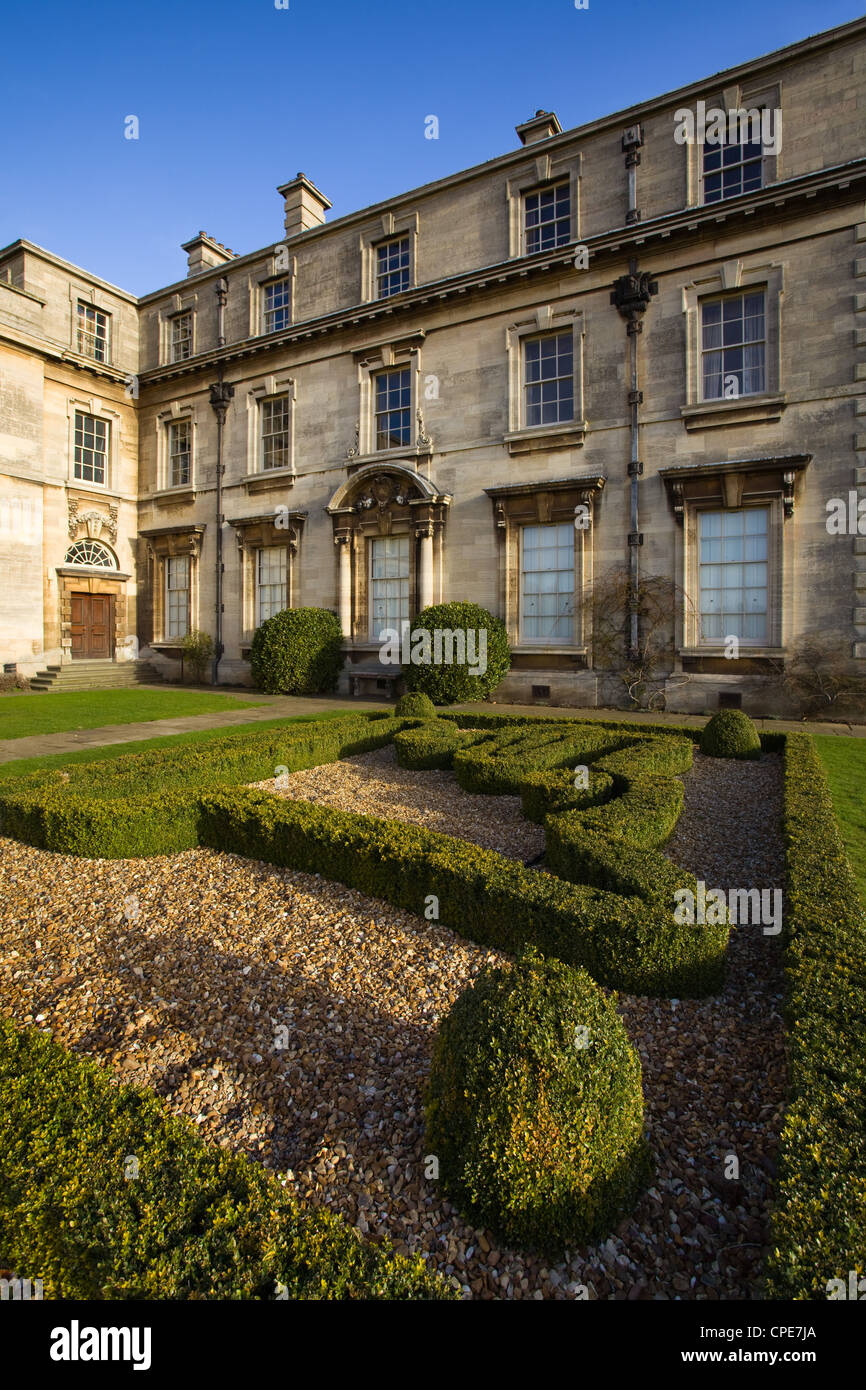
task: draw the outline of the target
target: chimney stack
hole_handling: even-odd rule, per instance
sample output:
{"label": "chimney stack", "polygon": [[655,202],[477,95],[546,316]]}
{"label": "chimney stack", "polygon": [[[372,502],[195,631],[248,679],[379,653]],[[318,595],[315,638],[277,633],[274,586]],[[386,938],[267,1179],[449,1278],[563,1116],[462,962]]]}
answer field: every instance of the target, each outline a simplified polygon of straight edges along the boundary
{"label": "chimney stack", "polygon": [[284,224],[286,237],[289,238],[309,229],[324,224],[326,211],[332,206],[330,202],[303,173],[299,172],[295,179],[279,187],[277,191],[284,198],[285,216]]}
{"label": "chimney stack", "polygon": [[561,133],[562,128],[555,113],[542,110],[538,110],[531,120],[516,126],[516,132],[522,144],[528,146]]}
{"label": "chimney stack", "polygon": [[224,264],[234,258],[237,253],[217,242],[204,231],[200,231],[197,237],[182,245],[182,249],[188,253],[188,264],[187,277],[192,276],[213,267]]}

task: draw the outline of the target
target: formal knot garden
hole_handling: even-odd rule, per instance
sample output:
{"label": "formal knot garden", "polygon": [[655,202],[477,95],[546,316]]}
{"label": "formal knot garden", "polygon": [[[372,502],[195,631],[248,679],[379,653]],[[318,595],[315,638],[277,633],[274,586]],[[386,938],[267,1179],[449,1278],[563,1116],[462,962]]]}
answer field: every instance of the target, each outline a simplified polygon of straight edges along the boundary
{"label": "formal knot garden", "polygon": [[5,778],[0,786],[3,846],[3,1017],[0,1034],[0,1263],[43,1280],[48,1297],[259,1298],[824,1298],[827,1281],[862,1266],[866,1187],[863,917],[812,741],[807,734],[757,734],[744,717],[718,716],[701,736],[677,727],[435,711],[424,696],[408,696],[393,715],[359,714]]}

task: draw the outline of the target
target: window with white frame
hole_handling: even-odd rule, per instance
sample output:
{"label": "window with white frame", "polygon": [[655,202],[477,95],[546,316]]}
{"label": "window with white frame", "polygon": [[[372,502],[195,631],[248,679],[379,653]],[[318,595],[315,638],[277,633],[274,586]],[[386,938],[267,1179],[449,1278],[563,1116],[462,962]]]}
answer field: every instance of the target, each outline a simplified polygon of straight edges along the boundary
{"label": "window with white frame", "polygon": [[370,631],[375,637],[387,628],[401,632],[403,623],[409,621],[409,574],[410,552],[408,535],[375,538],[370,541]]}
{"label": "window with white frame", "polygon": [[529,427],[566,422],[574,419],[574,386],[573,335],[571,331],[524,339],[524,426]]}
{"label": "window with white frame", "polygon": [[376,450],[408,447],[411,443],[411,369],[407,367],[384,371],[376,374],[374,379],[375,391],[375,426]]}
{"label": "window with white frame", "polygon": [[526,193],[524,197],[524,238],[526,255],[567,244],[571,239],[571,197],[569,181],[565,181],[552,186]]}
{"label": "window with white frame", "polygon": [[165,559],[165,585],[166,589],[165,606],[165,635],[167,639],[184,637],[189,632],[190,598],[190,556],[170,556]]}
{"label": "window with white frame", "polygon": [[406,236],[387,241],[376,247],[376,298],[387,298],[410,288],[410,238]]}
{"label": "window with white frame", "polygon": [[769,641],[768,567],[769,507],[751,507],[737,510],[698,512],[697,525],[700,640],[718,646],[732,636],[745,643],[764,645]]}
{"label": "window with white frame", "polygon": [[175,315],[170,322],[170,354],[172,362],[184,361],[190,358],[192,354],[193,332],[193,316],[191,311]]}
{"label": "window with white frame", "polygon": [[712,203],[758,189],[762,187],[763,142],[749,140],[744,142],[703,144],[703,203]]}
{"label": "window with white frame", "polygon": [[284,278],[267,284],[263,287],[263,333],[268,334],[284,330],[290,326],[290,278]]}
{"label": "window with white frame", "polygon": [[268,470],[290,467],[289,398],[287,394],[261,402],[262,448],[262,470]]}
{"label": "window with white frame", "polygon": [[523,526],[521,532],[520,582],[520,640],[527,643],[570,644],[574,639],[575,564],[574,545],[575,529],[571,522]]}
{"label": "window with white frame", "polygon": [[714,400],[763,393],[766,389],[766,331],[765,292],[761,290],[701,302],[701,375],[703,400]]}
{"label": "window with white frame", "polygon": [[106,545],[95,539],[82,539],[73,543],[67,551],[64,563],[68,565],[77,565],[110,570],[117,570],[118,566],[116,558]]}
{"label": "window with white frame", "polygon": [[101,485],[106,485],[108,466],[108,454],[110,439],[110,423],[84,412],[76,411],[74,427],[74,479]]}
{"label": "window with white frame", "polygon": [[258,548],[256,559],[256,603],[257,625],[272,617],[287,607],[287,549],[283,546]]}
{"label": "window with white frame", "polygon": [[78,301],[77,349],[80,354],[102,363],[108,363],[109,339],[109,315],[85,302]]}
{"label": "window with white frame", "polygon": [[168,487],[190,486],[192,471],[192,424],[190,420],[185,419],[171,422],[168,427],[169,442],[168,457]]}

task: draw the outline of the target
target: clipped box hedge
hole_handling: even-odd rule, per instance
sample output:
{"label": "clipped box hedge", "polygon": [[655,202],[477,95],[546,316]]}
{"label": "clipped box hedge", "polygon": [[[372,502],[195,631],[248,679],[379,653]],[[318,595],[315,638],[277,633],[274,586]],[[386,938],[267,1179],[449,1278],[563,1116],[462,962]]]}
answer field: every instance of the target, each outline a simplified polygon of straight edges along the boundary
{"label": "clipped box hedge", "polygon": [[[683,997],[715,991],[723,979],[728,929],[675,923],[673,889],[667,899],[642,897],[643,885],[630,897],[526,869],[521,863],[455,838],[410,825],[271,796],[252,790],[233,790],[201,795],[200,843],[248,857],[331,878],[422,916],[429,895],[438,898],[440,921],[460,935],[514,954],[529,944],[572,965],[582,965],[600,983],[632,993]],[[697,889],[692,876],[670,865],[670,883]],[[622,846],[604,840],[613,877]]]}
{"label": "clipped box hedge", "polygon": [[[514,952],[531,943],[568,963],[584,966],[598,982],[633,993],[687,996],[718,990],[723,978],[728,929],[675,923],[673,887],[696,888],[693,877],[662,858],[631,854],[629,876],[623,877],[624,841],[660,844],[663,826],[677,817],[681,787],[658,773],[689,765],[690,743],[567,721],[498,720],[466,733],[444,719],[417,721],[363,715],[171,750],[129,755],[95,767],[72,766],[67,773],[38,773],[0,785],[0,811],[6,833],[48,850],[109,859],[171,853],[202,844],[333,878],[421,914],[430,895],[439,898],[441,922],[464,936]],[[383,746],[392,740],[419,765],[441,766],[464,759],[463,779],[474,790],[517,792],[530,769],[549,769],[560,777],[563,763],[596,761],[605,780],[595,782],[595,805],[552,797],[545,813],[546,785],[533,788],[535,813],[546,822],[551,873],[540,873],[463,841],[406,825],[250,792],[239,785],[271,778],[281,766],[292,771]],[[580,815],[603,818],[585,827]]]}
{"label": "clipped box hedge", "polygon": [[[0,1252],[7,1263],[43,1280],[48,1298],[93,1300],[116,1299],[272,1299],[277,1292],[290,1299],[453,1299],[450,1286],[427,1269],[422,1259],[402,1257],[386,1244],[363,1243],[357,1231],[323,1207],[303,1207],[278,1180],[253,1161],[205,1144],[189,1122],[172,1117],[149,1090],[113,1083],[108,1070],[68,1052],[43,1033],[0,1020]],[[126,1179],[126,1158],[138,1159],[138,1177]]]}
{"label": "clipped box hedge", "polygon": [[850,1270],[866,1275],[866,918],[835,817],[827,779],[810,735],[788,734],[785,764],[785,822],[787,902],[785,934],[786,1004],[790,1095],[780,1138],[776,1202],[772,1219],[767,1288],[771,1297],[785,1299],[827,1299],[827,1281],[839,1278],[847,1285]]}
{"label": "clipped box hedge", "polygon": [[606,1235],[632,1207],[649,1174],[649,1153],[643,1130],[644,1110],[640,1061],[614,1005],[585,973],[528,951],[518,962],[483,972],[459,997],[437,1033],[425,1106],[427,1147],[438,1156],[443,1190],[476,1227],[488,1227],[508,1245],[561,1254],[563,1247],[583,1245]]}
{"label": "clipped box hedge", "polygon": [[213,740],[205,744],[126,755],[98,764],[71,764],[68,769],[32,773],[0,783],[0,832],[40,848],[89,858],[130,858],[182,852],[199,844],[200,791],[204,788],[236,785],[273,778],[280,767],[292,772],[385,746],[408,721],[368,714]]}

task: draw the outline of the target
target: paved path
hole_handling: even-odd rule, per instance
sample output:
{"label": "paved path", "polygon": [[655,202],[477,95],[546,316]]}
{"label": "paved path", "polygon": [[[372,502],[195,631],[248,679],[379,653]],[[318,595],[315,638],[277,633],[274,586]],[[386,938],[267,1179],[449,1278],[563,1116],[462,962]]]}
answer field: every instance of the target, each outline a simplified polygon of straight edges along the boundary
{"label": "paved path", "polygon": [[[227,692],[240,696],[247,694],[264,703],[245,709],[109,726],[0,741],[0,764],[18,759],[70,752],[84,748],[139,742],[158,737],[223,727],[228,730],[234,726],[336,710],[383,710],[389,708],[388,703],[326,696],[312,698],[264,695],[244,689]],[[686,725],[700,729],[707,717],[672,713],[632,713],[616,710],[470,703],[453,708],[469,712],[528,714],[556,718],[575,718],[604,721],[628,719],[638,723]],[[843,723],[807,723],[769,719],[755,719],[760,730],[786,731],[807,729],[811,732],[846,737],[866,738],[866,726]]]}
{"label": "paved path", "polygon": [[[314,698],[270,696],[244,689],[225,692],[241,697],[245,694],[264,703],[246,708],[189,716],[173,717],[151,721],[111,725],[0,741],[0,764],[18,759],[70,752],[85,748],[137,742],[171,735],[224,727],[228,730],[233,726],[303,715],[314,715],[332,709],[350,709],[356,706],[366,709],[385,709],[387,705],[365,700],[356,701],[349,698],[319,697]],[[137,689],[165,690],[165,686],[138,686]],[[213,687],[201,687],[212,691]]]}

